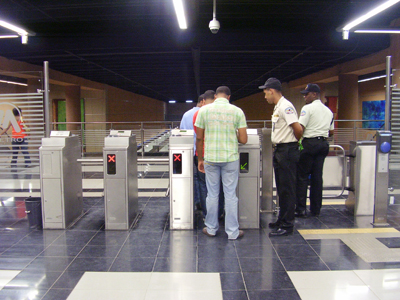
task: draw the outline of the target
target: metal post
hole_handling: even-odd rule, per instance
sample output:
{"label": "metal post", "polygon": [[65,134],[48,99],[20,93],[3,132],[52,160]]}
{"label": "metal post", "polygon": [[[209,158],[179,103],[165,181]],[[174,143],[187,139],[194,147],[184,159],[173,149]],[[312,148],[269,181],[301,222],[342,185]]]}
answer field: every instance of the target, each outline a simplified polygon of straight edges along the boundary
{"label": "metal post", "polygon": [[45,136],[48,137],[50,136],[50,113],[49,94],[49,65],[48,61],[45,61],[44,64],[44,105],[45,113],[44,117],[45,127]]}
{"label": "metal post", "polygon": [[142,121],[141,126],[141,139],[142,151],[141,155],[142,153],[142,158],[144,157],[145,153],[144,137],[144,128],[143,128],[144,126]]}
{"label": "metal post", "polygon": [[385,131],[389,131],[391,127],[390,124],[390,106],[391,98],[390,100],[391,92],[391,56],[387,56],[386,59],[386,79],[385,98]]}

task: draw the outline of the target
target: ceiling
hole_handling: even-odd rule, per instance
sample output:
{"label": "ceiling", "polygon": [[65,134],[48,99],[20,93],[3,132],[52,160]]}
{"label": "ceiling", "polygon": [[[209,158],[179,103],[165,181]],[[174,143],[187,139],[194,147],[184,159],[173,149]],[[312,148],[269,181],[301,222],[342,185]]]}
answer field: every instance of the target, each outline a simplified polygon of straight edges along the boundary
{"label": "ceiling", "polygon": [[[22,45],[19,39],[0,39],[0,56],[42,66],[44,61],[49,61],[50,68],[165,101],[172,100],[183,101],[197,98],[199,94],[222,85],[230,86],[233,101],[258,92],[258,88],[267,78],[274,76],[285,82],[296,79],[331,66],[376,52],[389,46],[389,35],[350,34],[350,40],[343,40],[336,28],[357,17],[363,12],[378,5],[384,1],[354,0],[305,0],[301,1],[285,0],[274,1],[262,0],[245,1],[233,0],[217,0],[217,18],[222,25],[218,34],[212,34],[207,25],[212,18],[213,0],[184,0],[189,29],[183,31],[179,29],[171,0],[1,0],[0,5],[0,18],[21,26],[37,35],[30,37],[27,45]],[[395,6],[363,23],[363,28],[389,27],[390,21],[400,16],[400,4]]]}

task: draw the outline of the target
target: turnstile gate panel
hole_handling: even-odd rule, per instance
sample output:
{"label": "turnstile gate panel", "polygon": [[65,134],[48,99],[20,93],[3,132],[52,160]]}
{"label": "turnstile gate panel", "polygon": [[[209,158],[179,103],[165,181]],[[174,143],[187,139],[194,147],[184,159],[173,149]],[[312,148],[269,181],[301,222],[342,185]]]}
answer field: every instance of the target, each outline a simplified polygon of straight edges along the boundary
{"label": "turnstile gate panel", "polygon": [[117,131],[111,130],[109,136],[105,138],[105,145],[103,149],[104,169],[104,188],[105,210],[105,226],[106,230],[128,230],[137,215],[138,209],[138,189],[137,166],[137,152],[136,137],[129,131]]}
{"label": "turnstile gate panel", "polygon": [[169,142],[169,156],[170,166],[169,170],[170,178],[170,229],[194,229],[193,181],[193,164],[194,148],[193,144],[194,134],[193,130],[172,130]]}
{"label": "turnstile gate panel", "polygon": [[43,229],[65,229],[70,225],[81,215],[83,210],[82,189],[82,177],[81,164],[76,160],[82,157],[80,153],[81,149],[78,136],[69,136],[70,132],[58,132],[53,134],[53,131],[51,137],[42,139],[42,145],[39,149],[40,159],[40,178],[42,203],[43,225]]}
{"label": "turnstile gate panel", "polygon": [[260,225],[259,221],[260,207],[259,199],[260,201],[260,139],[256,129],[247,129],[248,141],[245,145],[239,144],[239,161],[240,165],[238,187],[238,193],[239,203],[238,207],[239,221],[239,227],[242,229],[258,229]]}

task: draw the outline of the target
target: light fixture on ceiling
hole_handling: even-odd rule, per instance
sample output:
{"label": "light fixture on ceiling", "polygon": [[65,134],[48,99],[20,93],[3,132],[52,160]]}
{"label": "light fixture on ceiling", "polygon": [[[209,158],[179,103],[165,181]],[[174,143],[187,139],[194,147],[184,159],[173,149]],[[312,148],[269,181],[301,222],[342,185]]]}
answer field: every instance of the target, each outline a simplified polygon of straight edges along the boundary
{"label": "light fixture on ceiling", "polygon": [[345,25],[341,30],[343,35],[343,39],[347,40],[349,37],[349,33],[351,29],[370,18],[383,11],[397,3],[400,2],[400,0],[389,0],[373,9],[370,11],[351,22]]}
{"label": "light fixture on ceiling", "polygon": [[[22,45],[23,44],[27,44],[28,40],[28,36],[33,34],[28,33],[26,30],[25,30],[21,28],[7,22],[0,20],[0,26],[1,26],[17,33],[21,38]],[[12,36],[13,39],[16,36]]]}
{"label": "light fixture on ceiling", "polygon": [[186,100],[186,103],[193,103],[193,100]]}
{"label": "light fixture on ceiling", "polygon": [[360,29],[353,32],[358,33],[378,33],[395,34],[400,34],[400,30],[398,29]]}
{"label": "light fixture on ceiling", "polygon": [[[370,81],[379,79],[384,78],[386,78],[386,75],[379,75],[381,76],[376,76],[364,79],[358,80],[358,83]],[[392,76],[393,76],[393,74],[389,75]]]}
{"label": "light fixture on ceiling", "polygon": [[220,24],[218,20],[216,18],[216,0],[213,0],[213,19],[210,21],[209,26],[210,29],[213,34],[219,33],[218,32],[220,28]]}
{"label": "light fixture on ceiling", "polygon": [[0,38],[6,39],[7,38],[17,38],[20,36],[18,35],[0,35]]}
{"label": "light fixture on ceiling", "polygon": [[177,17],[178,22],[180,29],[187,29],[187,25],[184,8],[183,4],[183,0],[173,0],[174,7]]}
{"label": "light fixture on ceiling", "polygon": [[176,103],[176,100],[169,100],[169,103]]}
{"label": "light fixture on ceiling", "polygon": [[12,81],[0,80],[0,83],[4,83],[11,84],[15,85],[28,86],[28,84],[17,82]]}

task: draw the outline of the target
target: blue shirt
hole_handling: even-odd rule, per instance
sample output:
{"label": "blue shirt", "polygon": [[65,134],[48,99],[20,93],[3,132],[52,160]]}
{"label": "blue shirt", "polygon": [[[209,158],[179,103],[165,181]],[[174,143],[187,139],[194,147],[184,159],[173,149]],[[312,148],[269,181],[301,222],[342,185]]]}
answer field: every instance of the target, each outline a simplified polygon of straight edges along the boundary
{"label": "blue shirt", "polygon": [[[194,130],[193,121],[193,119],[195,112],[199,110],[201,108],[196,106],[184,113],[184,114],[180,123],[180,129],[187,130]],[[196,133],[194,133],[194,154],[196,151]]]}

